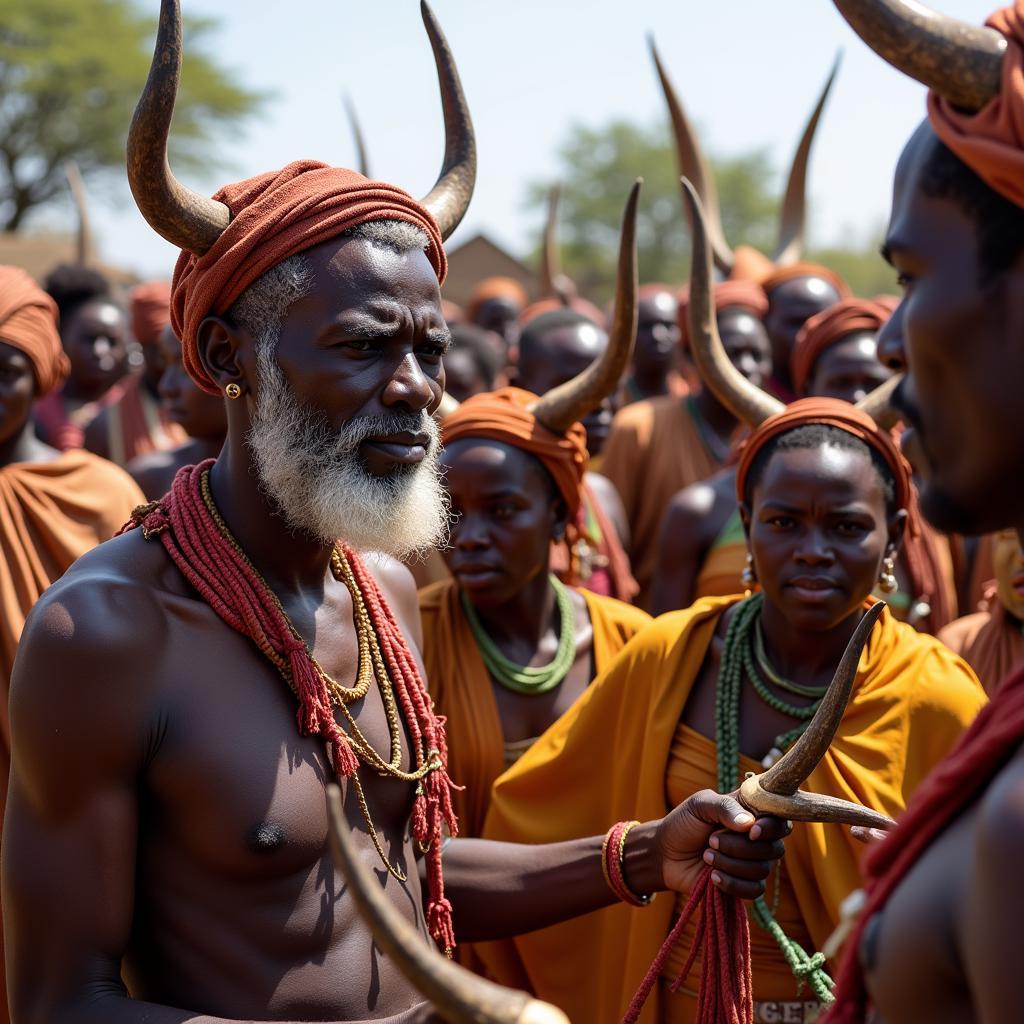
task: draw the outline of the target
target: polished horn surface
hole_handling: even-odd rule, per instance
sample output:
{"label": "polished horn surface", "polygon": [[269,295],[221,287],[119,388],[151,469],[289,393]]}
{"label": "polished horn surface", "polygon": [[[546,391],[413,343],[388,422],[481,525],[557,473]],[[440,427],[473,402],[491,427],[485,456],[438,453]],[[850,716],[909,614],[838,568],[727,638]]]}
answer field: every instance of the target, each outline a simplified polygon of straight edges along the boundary
{"label": "polished horn surface", "polygon": [[344,95],[343,101],[356,149],[357,167],[358,172],[367,178],[371,178],[367,149],[361,126],[355,106],[350,96]]}

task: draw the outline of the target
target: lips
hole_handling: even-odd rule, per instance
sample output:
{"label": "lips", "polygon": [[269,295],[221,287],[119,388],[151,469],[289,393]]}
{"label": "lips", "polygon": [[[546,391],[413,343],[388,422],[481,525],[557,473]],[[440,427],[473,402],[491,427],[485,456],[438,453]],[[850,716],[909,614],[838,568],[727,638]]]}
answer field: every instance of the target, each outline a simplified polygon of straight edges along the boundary
{"label": "lips", "polygon": [[487,582],[499,575],[501,571],[499,567],[483,563],[468,563],[463,565],[452,564],[451,571],[461,585],[470,587]]}
{"label": "lips", "polygon": [[806,590],[819,591],[833,590],[838,589],[838,584],[829,577],[809,576],[792,577],[788,582],[788,586]]}
{"label": "lips", "polygon": [[375,450],[392,462],[409,465],[420,463],[425,458],[430,439],[426,433],[399,432],[397,433],[365,438],[363,445]]}

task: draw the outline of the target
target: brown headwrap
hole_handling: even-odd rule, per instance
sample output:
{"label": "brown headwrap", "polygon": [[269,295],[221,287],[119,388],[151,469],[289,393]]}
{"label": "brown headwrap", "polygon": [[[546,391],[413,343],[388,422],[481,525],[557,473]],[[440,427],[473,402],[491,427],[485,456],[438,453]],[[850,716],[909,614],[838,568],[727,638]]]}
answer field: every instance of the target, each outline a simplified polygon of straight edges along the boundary
{"label": "brown headwrap", "polygon": [[165,281],[152,281],[138,285],[131,295],[131,307],[133,334],[140,344],[146,345],[155,344],[164,328],[170,323],[171,284]]}
{"label": "brown headwrap", "polygon": [[19,268],[0,265],[0,341],[22,351],[31,360],[38,387],[38,397],[45,396],[58,388],[68,376],[70,364],[61,344],[57,323],[58,315],[56,303],[28,274]]}
{"label": "brown headwrap", "polygon": [[809,319],[798,333],[791,355],[790,367],[793,384],[797,394],[803,393],[819,358],[827,349],[852,333],[866,331],[877,333],[889,318],[892,312],[878,301],[854,298],[844,299]]}
{"label": "brown headwrap", "polygon": [[560,298],[550,297],[538,300],[525,308],[519,316],[519,326],[524,329],[531,321],[542,314],[568,308],[590,320],[601,329],[605,329],[607,324],[605,315],[601,309],[588,300],[577,296],[571,299],[567,307]]}
{"label": "brown headwrap", "polygon": [[892,471],[896,485],[896,502],[899,509],[908,509],[911,503],[912,483],[910,466],[896,446],[889,432],[879,427],[872,418],[849,403],[833,398],[805,398],[792,403],[781,412],[769,418],[754,430],[741,449],[737,468],[736,489],[739,503],[747,503],[750,496],[747,489],[749,471],[756,457],[768,442],[781,435],[806,425],[817,424],[835,427],[858,438],[880,454]]}
{"label": "brown headwrap", "polygon": [[465,315],[468,322],[475,323],[477,315],[486,303],[496,299],[509,299],[516,304],[520,312],[525,308],[529,301],[527,293],[521,284],[513,278],[497,276],[483,279],[474,287],[467,301]]}
{"label": "brown headwrap", "polygon": [[848,298],[852,294],[848,286],[838,274],[824,265],[805,261],[796,263],[783,267],[778,267],[760,282],[766,294],[770,295],[771,291],[780,285],[789,281],[804,278],[820,278],[833,286],[841,299]]}
{"label": "brown headwrap", "polygon": [[202,257],[183,250],[178,260],[172,281],[171,326],[182,341],[184,367],[201,389],[215,395],[219,391],[202,366],[197,349],[197,331],[202,320],[210,314],[223,315],[250,284],[280,262],[362,224],[379,220],[401,220],[423,229],[431,242],[426,254],[442,284],[445,278],[447,263],[437,222],[426,208],[397,186],[367,179],[356,172],[309,160],[293,162],[279,171],[267,173],[222,188],[213,198],[229,207],[233,218],[211,247]]}
{"label": "brown headwrap", "polygon": [[1015,0],[1014,4],[996,11],[985,23],[1006,37],[1007,44],[1002,63],[1002,83],[1000,93],[976,113],[963,112],[933,90],[929,92],[927,101],[929,122],[940,139],[995,191],[1018,206],[1024,207],[1024,0]]}
{"label": "brown headwrap", "polygon": [[[760,286],[748,280],[740,279],[730,279],[714,284],[713,297],[716,314],[721,314],[725,309],[732,308],[744,309],[758,319],[762,319],[768,313],[768,301],[764,291]],[[678,303],[677,321],[681,334],[680,342],[684,349],[689,347],[689,286],[685,286],[677,293]]]}

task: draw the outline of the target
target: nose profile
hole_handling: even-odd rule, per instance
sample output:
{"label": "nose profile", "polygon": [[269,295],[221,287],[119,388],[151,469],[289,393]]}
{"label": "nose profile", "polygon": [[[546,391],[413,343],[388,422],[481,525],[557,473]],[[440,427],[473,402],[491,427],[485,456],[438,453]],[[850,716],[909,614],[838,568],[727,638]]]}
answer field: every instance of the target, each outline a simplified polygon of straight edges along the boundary
{"label": "nose profile", "polygon": [[880,362],[888,368],[900,372],[907,371],[905,352],[903,340],[903,312],[905,303],[901,301],[894,312],[882,328],[877,339],[877,355]]}

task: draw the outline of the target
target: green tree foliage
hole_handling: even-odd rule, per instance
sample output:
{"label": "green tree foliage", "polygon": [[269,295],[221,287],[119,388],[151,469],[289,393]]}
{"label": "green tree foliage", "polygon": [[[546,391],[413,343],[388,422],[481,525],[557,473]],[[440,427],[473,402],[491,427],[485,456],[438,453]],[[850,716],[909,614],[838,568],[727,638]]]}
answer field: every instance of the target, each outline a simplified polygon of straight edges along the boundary
{"label": "green tree foliage", "polygon": [[[132,112],[148,73],[157,20],[126,0],[0,0],[0,229],[18,231],[29,211],[65,193],[64,163],[74,158],[86,179],[124,166],[125,141]],[[215,23],[193,17],[184,21],[185,61],[173,126],[174,158],[184,170],[209,160],[206,144],[212,135],[251,113],[263,98],[239,86],[202,48]]]}

